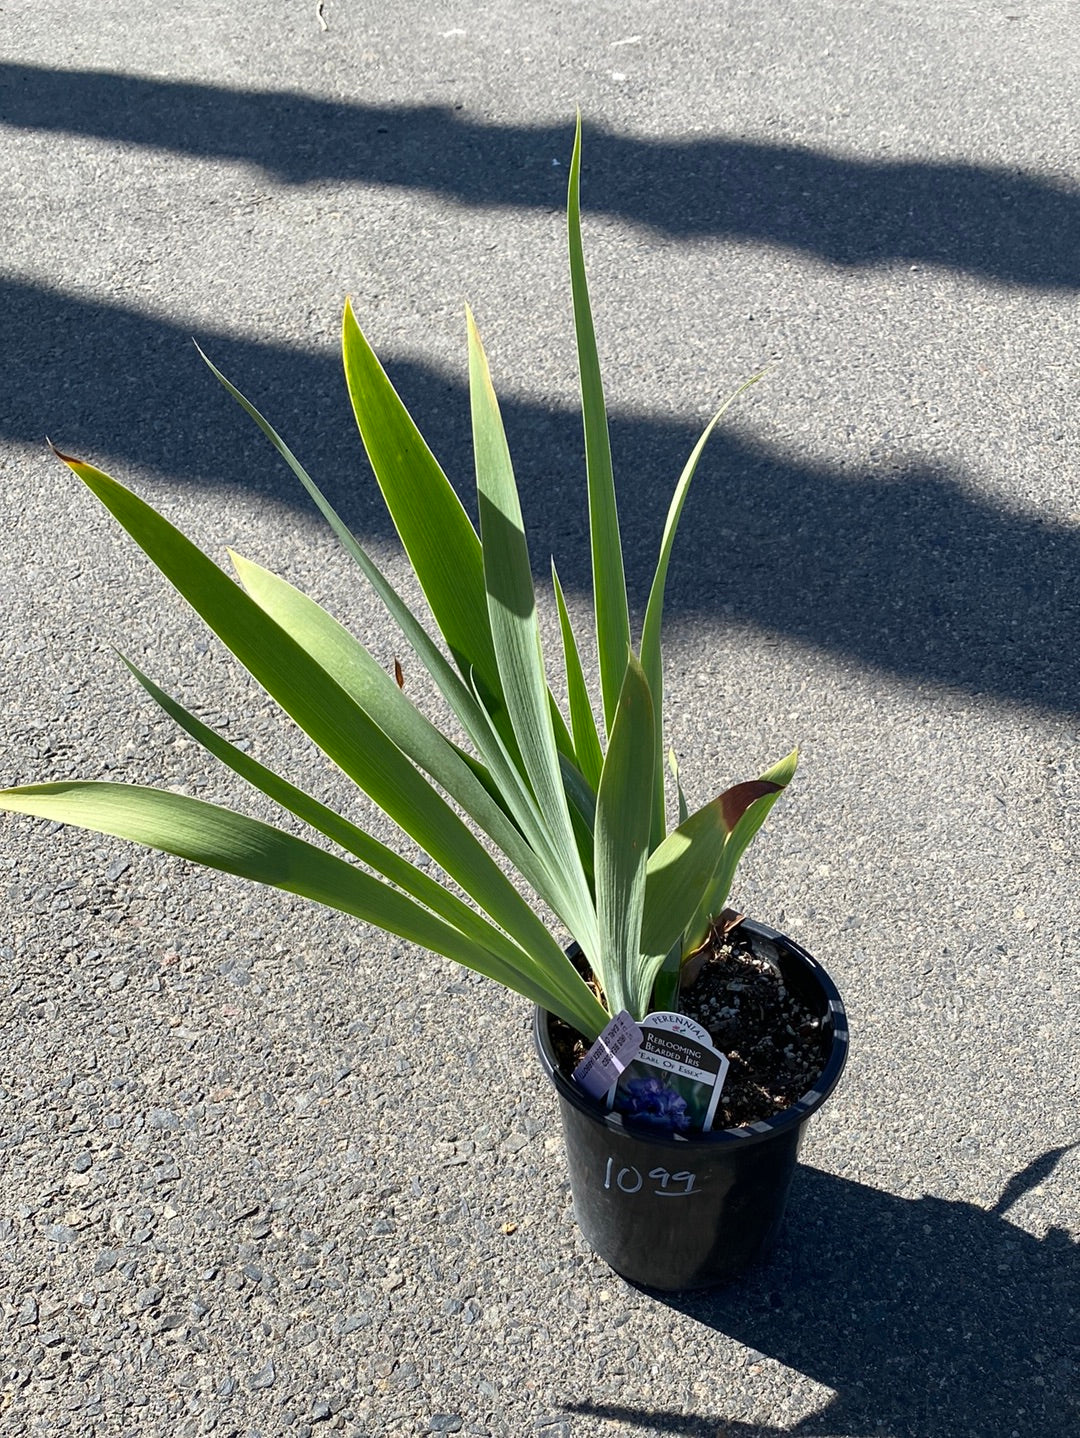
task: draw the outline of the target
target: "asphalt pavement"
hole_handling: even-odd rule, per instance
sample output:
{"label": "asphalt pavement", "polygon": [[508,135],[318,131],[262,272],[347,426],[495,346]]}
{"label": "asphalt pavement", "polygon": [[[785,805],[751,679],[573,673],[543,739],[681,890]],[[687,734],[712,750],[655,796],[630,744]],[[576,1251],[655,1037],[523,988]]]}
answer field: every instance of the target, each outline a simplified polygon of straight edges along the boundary
{"label": "asphalt pavement", "polygon": [[45,0],[0,8],[0,479],[0,688],[3,784],[77,776],[150,782],[270,815],[180,735],[127,675],[116,649],[254,754],[345,805],[356,802],[47,450],[44,436],[132,484],[224,563],[227,546],[270,566],[329,606],[391,666],[401,643],[295,482],[200,362],[192,338],[270,417],[394,578],[409,583],[348,410],[337,347],[345,295],[467,503],[470,482],[464,304],[473,306],[502,400],[542,589],[552,553],[575,611],[588,599],[583,474],[565,254],[565,189],[576,106],[584,113],[584,225],[635,614],[639,622],[669,493],[700,428],[735,385],[765,367],[711,442],[685,514],[669,587],[667,723],[693,803],[801,748],[800,770],[741,872],[733,900],[815,952],[841,987],[851,1016],[852,1054],[842,1084],[812,1126],[781,1241],[771,1261],[722,1293],[660,1297],[634,1290],[588,1253],[573,1225],[555,1103],[532,1052],[527,1004],[341,916],[97,836],[23,819],[0,819],[0,1433],[88,1438],[459,1433],[491,1438],[1072,1438],[1080,1426],[1080,1118],[1076,859],[1080,769],[1080,51],[1074,6],[1055,0],[808,0],[388,4]]}

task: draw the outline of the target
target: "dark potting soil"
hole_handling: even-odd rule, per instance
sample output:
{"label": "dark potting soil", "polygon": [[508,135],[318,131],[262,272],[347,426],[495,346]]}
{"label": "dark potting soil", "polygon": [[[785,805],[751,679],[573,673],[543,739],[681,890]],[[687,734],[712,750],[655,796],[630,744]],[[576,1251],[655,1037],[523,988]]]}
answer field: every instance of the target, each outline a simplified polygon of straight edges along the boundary
{"label": "dark potting soil", "polygon": [[[811,1088],[825,1066],[831,1045],[818,1016],[788,991],[779,972],[766,960],[758,957],[737,929],[725,937],[714,932],[707,945],[705,958],[694,982],[681,993],[679,1009],[709,1032],[716,1047],[729,1058],[730,1065],[712,1127],[714,1131],[765,1120],[793,1105]],[[586,1041],[563,1021],[552,1017],[550,1031],[560,1067],[569,1076],[587,1050]]]}

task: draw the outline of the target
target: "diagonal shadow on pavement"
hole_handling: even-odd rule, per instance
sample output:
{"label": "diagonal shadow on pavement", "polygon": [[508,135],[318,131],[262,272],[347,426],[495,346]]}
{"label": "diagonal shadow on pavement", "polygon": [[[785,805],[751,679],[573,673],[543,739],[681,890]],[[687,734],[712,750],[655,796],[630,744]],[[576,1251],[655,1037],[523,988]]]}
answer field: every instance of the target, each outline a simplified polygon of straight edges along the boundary
{"label": "diagonal shadow on pavement", "polygon": [[[852,474],[721,431],[710,441],[680,534],[666,612],[759,627],[886,672],[1069,713],[1080,711],[1080,646],[1065,641],[1080,621],[1080,531],[1026,512],[1006,513],[983,502],[956,475],[913,465]],[[205,487],[241,485],[278,503],[308,507],[294,479],[198,360],[187,334],[172,323],[12,281],[0,283],[0,308],[13,322],[0,362],[0,439],[38,444],[47,432],[62,448],[118,469],[133,465]],[[271,419],[359,535],[388,539],[391,525],[358,443],[338,359],[206,332],[197,337],[210,357]],[[538,574],[554,553],[564,583],[572,592],[588,585],[582,446],[578,414],[513,400],[503,406]],[[688,425],[658,418],[614,415],[612,433],[631,593],[640,606],[647,592],[671,487],[698,434]],[[390,364],[390,373],[434,450],[471,505],[471,443],[465,386],[416,363]]]}
{"label": "diagonal shadow on pavement", "polygon": [[[873,160],[726,135],[655,141],[587,127],[586,208],[677,237],[724,237],[780,245],[849,267],[903,261],[944,266],[1009,285],[1072,290],[1080,288],[1080,192],[1062,181],[1012,167],[941,161]],[[471,205],[562,208],[572,125],[527,127],[487,123],[451,106],[383,106],[331,101],[286,91],[235,90],[208,84],[3,62],[0,66],[0,123],[19,130],[90,137],[184,155],[245,163],[283,184],[345,182],[422,190]]]}

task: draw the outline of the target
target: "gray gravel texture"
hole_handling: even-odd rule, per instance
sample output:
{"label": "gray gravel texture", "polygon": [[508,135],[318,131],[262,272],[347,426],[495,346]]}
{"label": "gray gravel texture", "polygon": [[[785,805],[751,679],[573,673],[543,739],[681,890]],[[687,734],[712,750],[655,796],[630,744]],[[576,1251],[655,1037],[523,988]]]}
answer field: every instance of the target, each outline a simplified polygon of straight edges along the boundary
{"label": "gray gravel texture", "polygon": [[1080,292],[1080,54],[1074,6],[1049,0],[666,1],[398,4],[48,1],[0,9],[4,324],[0,363],[3,781],[103,776],[157,783],[267,813],[172,729],[124,674],[114,645],[254,753],[347,804],[347,793],[43,447],[44,433],[132,482],[223,561],[227,544],[273,566],[355,624],[389,665],[398,641],[293,483],[196,358],[190,335],[270,414],[396,579],[407,582],[347,412],[335,339],[346,292],[463,494],[469,477],[462,305],[474,304],[504,404],[542,582],[553,550],[575,606],[585,595],[583,504],[562,213],[574,105],[586,118],[586,242],[606,373],[634,602],[640,606],[669,488],[717,400],[763,363],[771,369],[713,440],[684,521],[669,598],[669,727],[694,802],[801,746],[801,773],[745,866],[736,899],[819,954],[849,1001],[854,1047],[845,1080],[813,1128],[773,1260],[721,1294],[660,1299],[632,1289],[586,1251],[573,1225],[553,1095],[540,1083],[523,1002],[335,915],[91,835],[5,818],[0,936],[0,1432],[23,1435],[377,1435],[1064,1438],[1078,1431],[1077,835],[1080,711],[1077,297]]}

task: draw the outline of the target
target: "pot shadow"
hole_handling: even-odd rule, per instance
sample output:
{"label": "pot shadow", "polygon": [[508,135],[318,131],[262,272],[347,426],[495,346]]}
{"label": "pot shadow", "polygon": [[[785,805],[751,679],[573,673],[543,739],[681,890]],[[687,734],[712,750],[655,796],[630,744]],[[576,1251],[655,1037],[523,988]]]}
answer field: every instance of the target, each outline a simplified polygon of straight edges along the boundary
{"label": "pot shadow", "polygon": [[799,1167],[782,1238],[772,1257],[737,1283],[711,1293],[649,1294],[665,1305],[834,1390],[833,1400],[789,1429],[616,1405],[573,1403],[566,1410],[693,1438],[806,1438],[873,1433],[888,1438],[1073,1438],[1080,1429],[1080,1242],[1058,1227],[1037,1238],[1007,1220],[1006,1211],[1049,1176],[1074,1144],[1048,1151],[1009,1181],[992,1209],[930,1196],[910,1200],[817,1170]]}
{"label": "pot shadow", "polygon": [[[860,266],[900,261],[938,264],[1007,284],[1067,290],[1080,289],[1080,253],[1074,241],[1080,219],[1080,193],[1054,179],[1013,166],[858,158],[730,135],[651,140],[587,126],[587,208],[676,237],[722,236],[781,245],[840,265]],[[0,64],[0,124],[18,130],[84,136],[188,156],[249,164],[275,183],[298,185],[345,182],[423,191],[476,206],[561,207],[573,127],[493,124],[472,116],[461,105],[380,105],[333,101],[289,91],[250,90],[111,72],[53,68],[7,62]]]}

